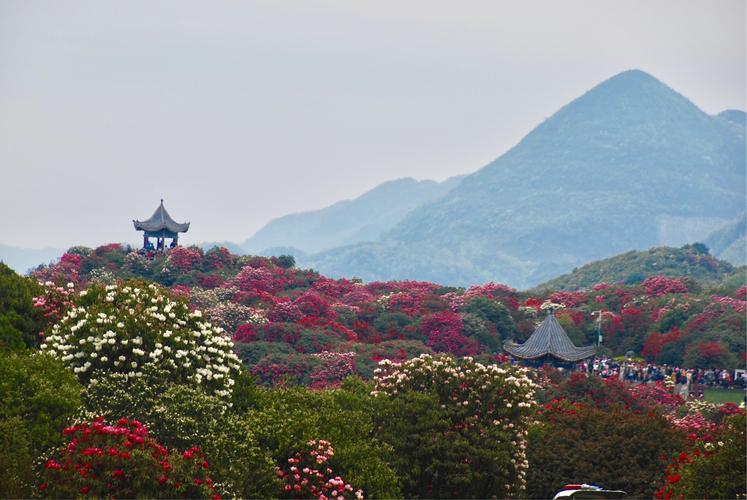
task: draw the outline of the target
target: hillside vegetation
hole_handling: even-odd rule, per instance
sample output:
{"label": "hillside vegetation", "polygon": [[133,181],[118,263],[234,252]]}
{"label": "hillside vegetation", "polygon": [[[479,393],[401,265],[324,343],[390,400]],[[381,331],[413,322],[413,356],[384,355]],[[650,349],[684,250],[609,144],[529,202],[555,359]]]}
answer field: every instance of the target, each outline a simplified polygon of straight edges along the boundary
{"label": "hillside vegetation", "polygon": [[716,286],[730,278],[744,278],[744,266],[741,270],[727,262],[719,260],[708,254],[708,248],[700,243],[679,248],[659,247],[643,251],[633,251],[584,265],[568,273],[537,286],[536,289],[559,290],[588,290],[598,283],[616,283],[637,284],[652,276],[685,277],[694,279],[705,285]]}
{"label": "hillside vegetation", "polygon": [[[314,271],[296,268],[292,257],[235,256],[222,247],[205,252],[196,247],[180,247],[151,261],[114,243],[94,249],[72,248],[53,266],[39,268],[33,275],[41,280],[85,286],[89,283],[113,284],[124,279],[148,279],[171,288],[233,337],[236,352],[260,382],[324,383],[352,372],[369,378],[377,361],[384,358],[402,360],[424,353],[445,352],[460,356],[471,355],[490,360],[503,355],[502,344],[506,339],[526,340],[543,316],[542,304],[550,302],[563,308],[556,314],[576,346],[588,345],[596,342],[595,311],[603,311],[604,353],[623,356],[629,351],[657,362],[694,367],[734,367],[743,362],[745,349],[745,275],[716,284],[717,280],[699,281],[692,275],[677,277],[655,274],[643,279],[645,269],[636,270],[631,262],[656,263],[670,272],[677,268],[666,264],[673,253],[656,249],[640,261],[627,253],[616,260],[627,263],[626,277],[639,273],[633,283],[596,283],[583,292],[546,289],[521,292],[502,284],[488,283],[467,288],[445,287],[433,282],[413,281],[364,282],[347,279],[331,279]],[[693,269],[715,265],[710,276],[727,275],[733,268],[693,248],[675,251],[685,260],[694,259]]]}

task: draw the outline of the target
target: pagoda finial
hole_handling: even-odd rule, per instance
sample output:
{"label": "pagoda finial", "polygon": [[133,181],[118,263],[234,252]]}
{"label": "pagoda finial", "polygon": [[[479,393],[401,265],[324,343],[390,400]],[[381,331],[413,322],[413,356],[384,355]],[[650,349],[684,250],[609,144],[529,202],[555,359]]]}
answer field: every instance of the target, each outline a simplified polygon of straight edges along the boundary
{"label": "pagoda finial", "polygon": [[160,199],[161,205],[163,205],[163,198]]}

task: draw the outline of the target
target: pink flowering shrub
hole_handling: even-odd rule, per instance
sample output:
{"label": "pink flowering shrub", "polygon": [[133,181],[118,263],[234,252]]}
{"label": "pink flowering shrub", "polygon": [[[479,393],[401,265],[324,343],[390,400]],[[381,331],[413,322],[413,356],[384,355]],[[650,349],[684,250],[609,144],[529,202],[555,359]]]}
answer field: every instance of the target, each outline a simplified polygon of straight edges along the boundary
{"label": "pink flowering shrub", "polygon": [[312,356],[321,361],[321,367],[310,374],[311,387],[316,388],[332,387],[340,384],[345,377],[355,373],[355,363],[356,353],[352,352],[335,352],[323,351],[323,352],[312,354]]}
{"label": "pink flowering shrub", "polygon": [[201,264],[203,257],[202,251],[197,247],[186,247],[178,246],[170,250],[169,250],[166,262],[168,266],[182,272],[187,272],[197,267]]}
{"label": "pink flowering shrub", "polygon": [[329,462],[334,455],[334,449],[329,441],[321,440],[312,440],[307,443],[309,448],[295,453],[293,457],[289,458],[286,466],[277,468],[276,472],[283,484],[281,498],[314,498],[322,500],[331,499],[343,500],[351,498],[364,499],[362,490],[356,489],[339,476],[335,476]]}
{"label": "pink flowering shrub", "polygon": [[689,290],[682,280],[674,278],[670,278],[662,276],[651,276],[644,280],[641,285],[646,293],[646,294],[657,297],[670,294],[687,293]]}
{"label": "pink flowering shrub", "polygon": [[112,425],[106,424],[100,416],[93,421],[66,428],[63,432],[69,441],[47,461],[40,476],[39,494],[48,498],[78,498],[85,497],[98,498],[133,497],[170,498],[221,498],[215,492],[215,485],[208,472],[209,464],[197,448],[192,448],[182,453],[168,450],[149,436],[147,428],[138,421],[122,418]]}
{"label": "pink flowering shrub", "polygon": [[[43,288],[44,293],[32,299],[33,307],[41,311],[46,324],[50,325],[57,322],[64,317],[68,310],[74,307],[75,290],[72,282],[65,287],[54,285],[52,282],[40,283]],[[44,337],[44,332],[39,332],[40,336]]]}

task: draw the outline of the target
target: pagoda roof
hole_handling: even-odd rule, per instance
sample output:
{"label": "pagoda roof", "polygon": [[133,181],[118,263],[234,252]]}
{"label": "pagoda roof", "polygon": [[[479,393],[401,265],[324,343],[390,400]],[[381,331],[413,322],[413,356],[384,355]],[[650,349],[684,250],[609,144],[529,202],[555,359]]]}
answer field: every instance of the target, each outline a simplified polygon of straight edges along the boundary
{"label": "pagoda roof", "polygon": [[577,362],[595,355],[596,350],[595,346],[576,347],[558,322],[554,314],[550,312],[523,345],[509,340],[504,342],[503,349],[515,357],[522,359],[536,359],[545,356],[551,356],[566,362]]}
{"label": "pagoda roof", "polygon": [[136,230],[149,232],[168,231],[172,233],[187,232],[189,228],[190,223],[178,223],[174,221],[166,210],[163,204],[163,199],[161,203],[150,218],[144,221],[133,220],[134,225]]}

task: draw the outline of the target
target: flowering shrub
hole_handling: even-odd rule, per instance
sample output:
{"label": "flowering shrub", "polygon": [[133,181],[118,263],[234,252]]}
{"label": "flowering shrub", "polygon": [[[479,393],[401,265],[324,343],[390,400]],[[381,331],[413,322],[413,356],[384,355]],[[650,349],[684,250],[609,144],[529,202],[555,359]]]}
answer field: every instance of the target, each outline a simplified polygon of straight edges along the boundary
{"label": "flowering shrub", "polygon": [[364,499],[363,491],[355,488],[338,476],[333,476],[334,472],[328,461],[334,456],[334,449],[328,441],[322,440],[312,440],[307,443],[308,449],[294,453],[293,457],[289,458],[283,468],[276,467],[277,475],[283,483],[282,498],[313,498],[322,499],[333,498],[339,500],[350,498]]}
{"label": "flowering shrub", "polygon": [[311,386],[317,388],[332,386],[339,384],[346,377],[355,372],[355,362],[356,354],[352,352],[339,353],[335,352],[323,351],[324,352],[312,354],[313,356],[321,361],[322,365],[310,375]]}
{"label": "flowering shrub", "polygon": [[227,332],[234,332],[241,323],[252,322],[260,324],[266,321],[263,312],[243,305],[232,302],[222,302],[206,310],[204,310],[205,316],[211,323]]}
{"label": "flowering shrub", "polygon": [[[527,429],[532,408],[535,385],[529,377],[527,369],[480,364],[469,358],[455,359],[445,355],[433,356],[425,354],[403,363],[381,362],[375,374],[374,396],[396,400],[403,398],[404,407],[388,414],[391,420],[384,419],[380,425],[397,452],[402,454],[398,469],[405,478],[404,495],[410,496],[416,493],[426,496],[486,497],[492,494],[501,497],[517,495],[525,489],[528,464],[525,453]],[[421,428],[418,433],[428,435],[429,444],[420,441],[418,436],[406,437],[408,406],[410,412],[419,407],[434,417],[434,429]],[[435,440],[445,440],[444,448],[433,448],[433,432],[441,435]],[[473,482],[464,481],[464,465],[473,470]],[[435,407],[426,400],[419,399],[418,393],[435,397]],[[427,463],[444,461],[450,465],[429,468]]]}
{"label": "flowering shrub", "polygon": [[166,373],[170,381],[195,385],[213,394],[226,398],[230,396],[235,376],[240,369],[240,362],[233,352],[231,340],[222,334],[221,330],[202,320],[199,310],[191,313],[184,302],[174,301],[159,286],[130,284],[125,286],[94,287],[80,293],[76,299],[77,307],[73,308],[54,327],[41,348],[59,358],[76,373],[81,381],[88,383],[99,371],[121,373],[129,377],[142,377],[146,369],[154,369],[148,373]]}
{"label": "flowering shrub", "polygon": [[742,498],[747,496],[747,488],[745,484],[745,471],[747,467],[747,455],[745,430],[746,426],[744,414],[728,418],[711,441],[701,442],[690,452],[683,452],[676,456],[666,469],[666,479],[655,493],[655,498]]}
{"label": "flowering shrub", "polygon": [[178,246],[168,251],[167,263],[170,267],[179,271],[184,272],[194,269],[202,262],[203,255],[201,250],[197,247],[186,247]]}
{"label": "flowering shrub", "polygon": [[648,295],[657,296],[680,293],[687,293],[689,290],[682,280],[660,276],[651,276],[644,280],[641,284],[644,290]]}
{"label": "flowering shrub", "polygon": [[529,435],[528,459],[530,463],[527,496],[531,498],[551,498],[564,484],[582,482],[600,484],[609,489],[622,489],[634,498],[649,498],[653,495],[655,486],[664,478],[662,460],[680,450],[684,444],[683,434],[673,428],[665,418],[653,412],[634,412],[617,405],[603,410],[584,403],[556,402],[544,408],[537,425],[533,426]]}
{"label": "flowering shrub", "polygon": [[425,317],[421,322],[420,329],[424,337],[427,339],[426,344],[437,352],[449,352],[456,355],[472,355],[476,354],[478,345],[477,341],[473,339],[469,339],[463,335],[463,324],[461,315],[447,311]]}
{"label": "flowering shrub", "polygon": [[150,437],[147,428],[137,421],[122,418],[113,425],[107,425],[101,417],[92,421],[66,428],[62,433],[70,439],[68,443],[45,463],[38,489],[42,496],[50,498],[78,498],[86,495],[95,498],[130,497],[172,498],[176,497],[197,498],[212,497],[218,499],[213,481],[208,475],[209,464],[197,448],[191,448],[183,453],[171,452]]}

